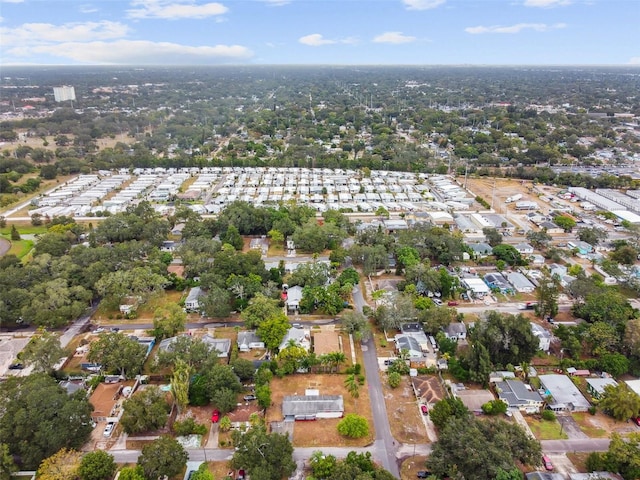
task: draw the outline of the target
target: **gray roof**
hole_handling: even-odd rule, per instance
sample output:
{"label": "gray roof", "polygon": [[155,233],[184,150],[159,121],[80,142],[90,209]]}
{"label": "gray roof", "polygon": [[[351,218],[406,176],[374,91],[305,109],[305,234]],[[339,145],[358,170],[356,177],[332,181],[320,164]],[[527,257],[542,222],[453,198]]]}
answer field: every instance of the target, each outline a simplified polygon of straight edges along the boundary
{"label": "gray roof", "polygon": [[526,480],[565,480],[564,476],[558,473],[544,472],[537,471],[535,472],[525,474]]}
{"label": "gray roof", "polygon": [[512,272],[507,274],[507,278],[510,283],[517,289],[530,288],[535,288],[534,284],[525,276],[519,272]]}
{"label": "gray roof", "polygon": [[561,374],[548,374],[539,376],[543,388],[551,394],[556,404],[570,404],[577,407],[589,408],[590,404],[571,380],[568,376]]}
{"label": "gray roof", "polygon": [[401,350],[405,349],[409,351],[414,351],[421,352],[421,348],[419,343],[414,337],[406,335],[396,335],[395,339],[397,346],[397,348]]}
{"label": "gray roof", "polygon": [[263,341],[257,335],[255,331],[242,331],[238,332],[237,341],[238,345],[246,344],[247,346],[252,343],[260,343]]}
{"label": "gray roof", "polygon": [[531,322],[531,326],[532,332],[536,337],[541,338],[552,338],[552,334],[544,328],[541,326],[535,323]]}
{"label": "gray roof", "polygon": [[283,397],[282,412],[285,417],[290,416],[306,416],[304,417],[314,416],[321,412],[344,412],[344,404],[342,395],[319,395],[315,396],[297,395]]}
{"label": "gray roof", "polygon": [[83,384],[79,383],[76,383],[68,381],[62,381],[58,384],[63,388],[64,388],[69,395],[71,395],[79,390],[83,390],[84,388]]}
{"label": "gray roof", "polygon": [[475,253],[492,253],[492,248],[489,244],[480,242],[481,243],[469,244],[468,243],[468,247],[472,249]]}
{"label": "gray roof", "polygon": [[466,334],[467,330],[466,325],[462,322],[458,322],[456,323],[451,323],[444,328],[445,332],[450,336],[457,336],[462,333]]}
{"label": "gray roof", "polygon": [[204,343],[208,345],[210,349],[214,349],[221,354],[229,354],[231,347],[231,339],[221,338],[217,339],[206,333],[201,339]]}
{"label": "gray roof", "polygon": [[495,272],[491,273],[484,274],[484,280],[486,284],[491,283],[500,288],[510,289],[511,285],[507,281],[505,277],[499,272]]}
{"label": "gray roof", "polygon": [[569,473],[569,480],[595,480],[606,479],[619,480],[622,478],[618,475],[613,473],[601,471],[600,472],[580,473]]}
{"label": "gray roof", "polygon": [[534,402],[542,402],[543,400],[539,393],[534,390],[527,389],[524,383],[520,381],[508,379],[502,382],[496,382],[496,388],[499,393],[499,398],[505,400],[509,406],[513,406],[526,405],[533,401]]}
{"label": "gray roof", "polygon": [[202,294],[202,292],[201,287],[193,287],[190,291],[186,300],[185,299],[185,303],[189,303],[190,302],[198,299]]}
{"label": "gray roof", "polygon": [[617,381],[612,378],[589,378],[585,380],[591,387],[595,391],[599,394],[604,394],[604,387],[608,385],[614,386],[614,387],[618,385]]}
{"label": "gray roof", "polygon": [[404,333],[419,332],[423,332],[423,329],[420,323],[406,323],[401,325],[401,332]]}

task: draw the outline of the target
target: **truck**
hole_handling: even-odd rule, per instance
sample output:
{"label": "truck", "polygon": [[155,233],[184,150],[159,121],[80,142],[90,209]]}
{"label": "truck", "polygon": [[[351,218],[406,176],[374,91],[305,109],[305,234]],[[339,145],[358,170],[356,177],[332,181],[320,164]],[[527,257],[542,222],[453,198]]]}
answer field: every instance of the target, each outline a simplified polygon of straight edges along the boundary
{"label": "truck", "polygon": [[523,195],[521,194],[517,194],[507,198],[505,202],[508,203],[512,203],[522,199]]}

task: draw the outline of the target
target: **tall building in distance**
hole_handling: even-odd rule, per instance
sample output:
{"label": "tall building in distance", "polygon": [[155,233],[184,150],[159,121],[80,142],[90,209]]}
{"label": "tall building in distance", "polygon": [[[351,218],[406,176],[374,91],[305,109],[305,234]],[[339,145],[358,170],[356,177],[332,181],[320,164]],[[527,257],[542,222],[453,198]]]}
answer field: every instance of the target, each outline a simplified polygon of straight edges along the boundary
{"label": "tall building in distance", "polygon": [[54,93],[54,97],[56,102],[72,101],[76,100],[75,91],[74,86],[62,86],[58,87],[53,87]]}

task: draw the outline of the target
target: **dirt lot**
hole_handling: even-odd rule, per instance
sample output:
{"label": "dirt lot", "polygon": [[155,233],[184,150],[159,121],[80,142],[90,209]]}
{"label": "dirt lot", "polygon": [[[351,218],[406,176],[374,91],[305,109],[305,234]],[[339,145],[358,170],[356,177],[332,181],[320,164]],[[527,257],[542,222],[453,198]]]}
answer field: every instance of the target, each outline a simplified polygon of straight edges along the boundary
{"label": "dirt lot", "polygon": [[425,470],[427,457],[423,456],[412,456],[407,458],[402,462],[400,470],[400,476],[402,480],[414,480],[416,477],[416,472],[420,470]]}
{"label": "dirt lot", "polygon": [[426,431],[413,390],[408,377],[403,377],[402,382],[395,390],[389,387],[386,378],[382,378],[383,391],[391,430],[393,437],[398,441],[402,443],[428,443],[429,441]]}
{"label": "dirt lot", "polygon": [[611,417],[599,411],[594,415],[587,413],[576,413],[572,414],[573,418],[580,427],[581,430],[591,438],[608,438],[612,432],[616,432],[622,435],[640,431],[640,427],[635,426],[631,421],[617,421]]}
{"label": "dirt lot", "polygon": [[274,378],[270,384],[272,392],[272,404],[267,413],[267,422],[283,421],[282,410],[283,397],[289,395],[303,395],[307,388],[318,389],[321,394],[332,395],[343,395],[345,414],[356,413],[368,419],[370,427],[370,436],[360,439],[347,439],[338,434],[337,425],[340,419],[324,419],[308,422],[295,422],[293,441],[294,446],[300,447],[304,446],[311,447],[328,445],[353,447],[366,445],[372,442],[375,437],[368,390],[367,385],[361,386],[358,399],[352,398],[345,388],[344,383],[346,376],[342,374],[295,374],[280,378]]}
{"label": "dirt lot", "polygon": [[[481,178],[467,178],[467,188],[474,194],[481,197],[490,204],[493,202],[494,209],[499,213],[504,213],[506,207],[505,200],[510,196],[517,194],[523,194],[521,201],[534,201],[540,204],[541,203],[536,194],[529,192],[532,187],[531,182],[528,182],[514,179],[510,179],[487,177]],[[510,205],[510,210],[515,210]]]}

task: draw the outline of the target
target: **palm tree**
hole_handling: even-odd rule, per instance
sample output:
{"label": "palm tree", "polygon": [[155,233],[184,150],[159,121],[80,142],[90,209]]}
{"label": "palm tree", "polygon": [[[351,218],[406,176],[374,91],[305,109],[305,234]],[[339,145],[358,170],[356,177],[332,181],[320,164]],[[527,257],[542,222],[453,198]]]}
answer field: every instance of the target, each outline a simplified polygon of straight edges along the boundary
{"label": "palm tree", "polygon": [[357,410],[357,400],[359,397],[359,393],[360,385],[358,380],[355,374],[350,374],[345,378],[344,384],[347,390],[351,395],[354,399],[354,410],[358,411]]}
{"label": "palm tree", "polygon": [[219,423],[219,427],[220,431],[225,432],[229,431],[230,430],[232,425],[229,417],[225,415],[220,419]]}
{"label": "palm tree", "polygon": [[336,371],[337,373],[339,369],[339,365],[345,362],[346,361],[346,357],[344,353],[342,352],[332,352],[326,355],[329,357],[329,363],[331,366],[331,372]]}

